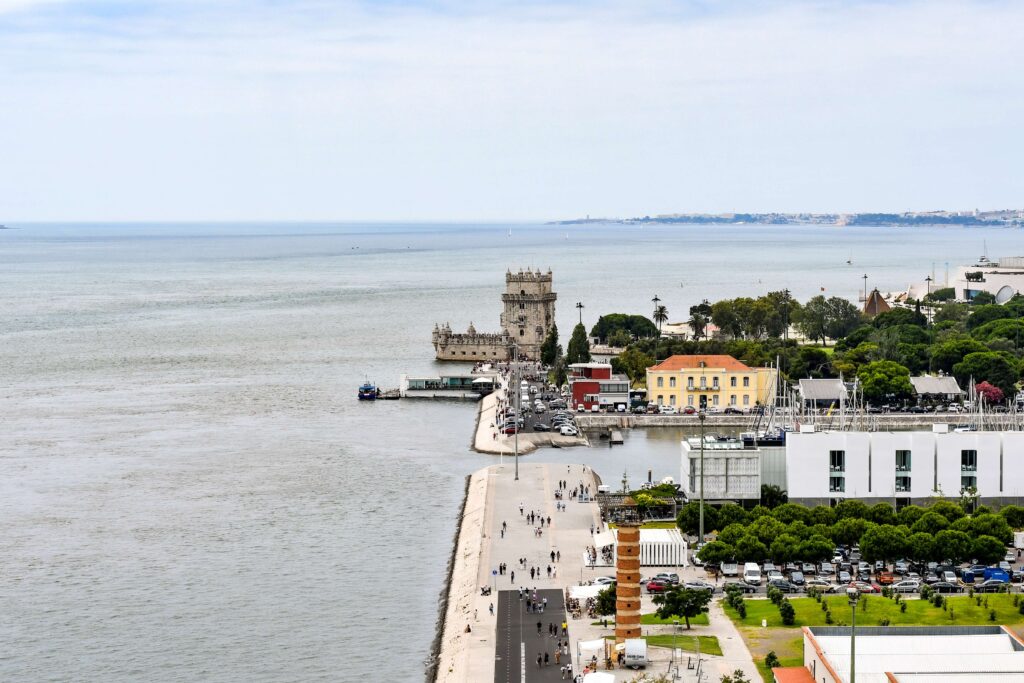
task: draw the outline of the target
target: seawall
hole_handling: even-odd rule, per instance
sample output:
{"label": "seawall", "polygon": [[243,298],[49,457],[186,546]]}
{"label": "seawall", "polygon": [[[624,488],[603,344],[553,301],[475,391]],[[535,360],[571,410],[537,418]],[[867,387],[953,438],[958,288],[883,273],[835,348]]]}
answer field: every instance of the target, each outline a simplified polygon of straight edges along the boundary
{"label": "seawall", "polygon": [[[695,430],[699,429],[700,419],[695,415],[644,415],[597,413],[581,413],[576,416],[576,421],[580,428],[587,430],[611,428],[658,427],[689,427]],[[858,418],[857,424],[864,428],[877,431],[883,431],[887,429],[903,429],[930,426],[934,424],[946,424],[955,425],[966,421],[963,416],[954,414],[944,415],[886,414]],[[705,421],[705,428],[722,427],[751,429],[753,418],[748,415],[707,415]],[[816,424],[819,429],[829,428],[835,430],[839,429],[840,421],[838,417],[828,418],[817,416],[815,420],[802,419],[805,424]],[[847,419],[847,425],[851,424],[853,420]]]}
{"label": "seawall", "polygon": [[484,525],[486,508],[488,469],[482,469],[467,477],[466,491],[459,517],[460,521],[448,567],[448,580],[445,588],[442,592],[438,631],[426,677],[428,683],[447,683],[466,680],[466,672],[469,641],[475,635],[465,633],[466,624],[473,622],[474,599],[478,590],[479,565],[484,538]]}

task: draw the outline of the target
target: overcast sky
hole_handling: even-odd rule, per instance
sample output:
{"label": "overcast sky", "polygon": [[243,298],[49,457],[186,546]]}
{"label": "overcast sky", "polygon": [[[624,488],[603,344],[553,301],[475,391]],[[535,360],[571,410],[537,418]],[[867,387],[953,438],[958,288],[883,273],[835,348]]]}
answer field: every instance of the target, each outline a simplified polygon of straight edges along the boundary
{"label": "overcast sky", "polygon": [[519,2],[264,0],[0,0],[0,222],[31,220],[519,220],[689,212],[766,211],[845,211],[1004,208],[1024,206],[1024,3],[1015,1],[937,2],[743,2],[731,1]]}

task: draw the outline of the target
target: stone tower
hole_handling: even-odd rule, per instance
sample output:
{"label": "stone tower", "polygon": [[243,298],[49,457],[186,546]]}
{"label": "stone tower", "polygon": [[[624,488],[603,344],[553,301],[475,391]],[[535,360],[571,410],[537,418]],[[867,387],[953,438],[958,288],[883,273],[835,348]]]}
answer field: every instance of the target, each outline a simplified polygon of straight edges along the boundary
{"label": "stone tower", "polygon": [[641,596],[640,591],[640,529],[641,523],[636,504],[631,497],[627,497],[617,511],[616,578],[616,607],[615,636],[617,645],[627,639],[641,638],[640,617]]}
{"label": "stone tower", "polygon": [[552,272],[528,271],[506,272],[506,292],[502,296],[504,310],[501,316],[501,327],[518,346],[520,355],[533,359],[539,359],[541,345],[555,322],[555,303],[557,296],[552,290]]}

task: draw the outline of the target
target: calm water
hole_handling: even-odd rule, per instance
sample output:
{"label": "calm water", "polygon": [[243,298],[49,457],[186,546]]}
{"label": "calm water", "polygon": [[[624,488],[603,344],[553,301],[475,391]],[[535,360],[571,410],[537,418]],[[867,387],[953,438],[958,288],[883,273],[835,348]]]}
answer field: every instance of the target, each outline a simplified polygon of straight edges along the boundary
{"label": "calm water", "polygon": [[[951,266],[979,256],[986,239],[990,256],[1020,252],[1020,231],[971,229],[566,227],[497,225],[27,225],[0,233],[0,651],[0,680],[379,681],[382,661],[393,680],[421,680],[465,474],[494,461],[469,451],[473,406],[403,402],[359,404],[353,394],[364,377],[394,387],[400,373],[433,371],[430,332],[435,321],[496,331],[504,270],[524,266],[554,269],[561,329],[566,337],[582,300],[588,324],[604,311],[647,312],[656,293],[679,321],[692,303],[789,287],[801,299],[820,292],[855,297],[867,272],[872,286],[895,288]],[[561,462],[587,460],[609,481],[678,474],[678,431],[631,433],[624,447],[545,451],[529,457]]]}

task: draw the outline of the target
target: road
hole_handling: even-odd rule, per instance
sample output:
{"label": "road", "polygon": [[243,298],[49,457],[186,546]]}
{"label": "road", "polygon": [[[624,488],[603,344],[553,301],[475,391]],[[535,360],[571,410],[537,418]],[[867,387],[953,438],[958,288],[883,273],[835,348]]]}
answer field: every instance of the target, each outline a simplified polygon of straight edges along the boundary
{"label": "road", "polygon": [[[568,640],[561,636],[560,626],[566,618],[562,590],[537,590],[538,599],[547,598],[548,602],[543,614],[527,612],[525,600],[521,600],[518,591],[507,590],[499,592],[498,603],[494,683],[543,683],[563,680],[559,669],[570,658],[562,655],[560,664],[556,664],[554,654],[559,640]],[[545,653],[549,654],[549,665],[537,665],[537,657]],[[559,635],[550,635],[548,629],[553,624]]]}

